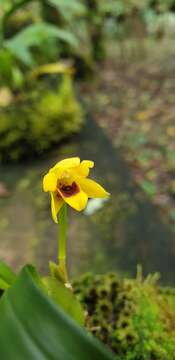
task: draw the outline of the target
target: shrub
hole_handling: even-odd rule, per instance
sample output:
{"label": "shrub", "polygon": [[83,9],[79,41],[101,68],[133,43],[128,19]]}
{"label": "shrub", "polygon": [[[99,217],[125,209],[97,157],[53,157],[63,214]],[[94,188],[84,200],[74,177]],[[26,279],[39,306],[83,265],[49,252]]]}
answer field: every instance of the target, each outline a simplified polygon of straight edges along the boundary
{"label": "shrub", "polygon": [[36,89],[27,91],[20,96],[16,96],[8,106],[1,108],[0,113],[0,161],[16,161],[22,158],[27,158],[33,155],[42,153],[69,136],[79,131],[83,123],[83,114],[80,106],[75,97],[71,79],[69,75],[65,75],[56,91],[51,89],[42,82],[38,83]]}

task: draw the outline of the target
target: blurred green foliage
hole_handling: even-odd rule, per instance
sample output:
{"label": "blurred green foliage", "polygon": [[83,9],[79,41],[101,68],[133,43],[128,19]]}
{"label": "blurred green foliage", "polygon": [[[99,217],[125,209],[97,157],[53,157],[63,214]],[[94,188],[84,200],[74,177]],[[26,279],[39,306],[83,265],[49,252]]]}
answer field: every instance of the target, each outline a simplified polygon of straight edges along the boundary
{"label": "blurred green foliage", "polygon": [[81,128],[83,121],[82,110],[75,97],[71,78],[69,75],[65,75],[57,89],[49,89],[48,85],[47,85],[42,82],[37,84],[36,89],[31,89],[23,93],[20,97],[16,96],[8,107],[4,107],[0,111],[0,161],[6,161],[10,160],[15,161],[36,154],[41,154],[55,144],[74,133],[76,133]]}
{"label": "blurred green foliage", "polygon": [[173,0],[145,0],[141,1],[137,0],[111,0],[107,1],[103,0],[45,0],[41,1],[37,0],[1,0],[0,5],[0,57],[1,61],[0,84],[6,84],[17,87],[22,84],[22,77],[28,68],[33,68],[38,65],[52,61],[56,61],[60,58],[73,58],[78,65],[80,73],[83,62],[86,66],[82,69],[93,68],[93,60],[100,60],[104,58],[105,54],[105,43],[110,33],[119,36],[130,36],[131,29],[130,19],[133,27],[134,19],[139,19],[144,24],[152,22],[156,31],[155,21],[155,17],[165,12],[174,11]]}
{"label": "blurred green foliage", "polygon": [[[32,67],[50,61],[54,61],[61,57],[73,58],[80,65],[80,60],[92,68],[93,61],[102,59],[105,55],[105,41],[110,32],[119,35],[130,36],[131,27],[128,21],[140,18],[140,21],[144,23],[155,23],[155,17],[163,13],[170,11],[174,11],[174,0],[128,0],[124,1],[120,0],[42,0],[18,0],[14,1],[10,0],[1,0],[0,5],[0,44],[1,46],[0,57],[7,57],[5,73],[7,69],[12,72],[12,61],[15,68],[15,73],[17,67],[24,71],[26,67]],[[4,72],[4,65],[1,69],[1,79]],[[9,57],[12,58],[9,64]]]}
{"label": "blurred green foliage", "polygon": [[[160,0],[128,0],[124,1],[118,0],[63,0],[0,0],[0,134],[1,140],[0,151],[0,159],[12,159],[16,160],[26,154],[30,147],[39,154],[50,147],[51,143],[58,141],[79,128],[82,116],[80,108],[74,98],[65,111],[61,94],[57,102],[57,94],[43,89],[45,85],[37,85],[37,90],[31,93],[32,84],[29,80],[31,71],[42,65],[59,61],[70,62],[78,71],[78,75],[84,76],[95,70],[95,62],[104,59],[107,41],[111,37],[121,39],[131,36],[133,27],[136,35],[139,31],[144,32],[147,23],[154,23],[155,17],[165,12],[174,11],[173,0],[164,1]],[[11,95],[7,96],[6,109],[4,107],[4,87]],[[19,150],[19,142],[24,148]],[[142,24],[138,30],[138,22]],[[73,96],[72,84],[70,92]],[[46,128],[48,135],[46,139]],[[14,148],[13,153],[9,151]],[[160,33],[160,23],[158,29]],[[37,91],[41,93],[37,96]],[[150,193],[148,187],[146,183],[146,187]]]}
{"label": "blurred green foliage", "polygon": [[87,324],[87,328],[115,352],[117,360],[175,360],[175,305],[175,291],[171,289],[162,288],[157,285],[157,274],[148,276],[144,281],[139,268],[136,279],[122,279],[114,273],[102,275],[85,274],[81,278],[74,282],[74,290],[78,297],[88,312]]}

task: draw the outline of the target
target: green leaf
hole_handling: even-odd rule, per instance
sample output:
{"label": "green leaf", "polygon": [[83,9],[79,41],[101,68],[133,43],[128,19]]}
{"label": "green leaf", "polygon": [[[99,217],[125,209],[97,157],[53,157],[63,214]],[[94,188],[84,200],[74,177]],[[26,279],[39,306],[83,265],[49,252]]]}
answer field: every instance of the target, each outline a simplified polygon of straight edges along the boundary
{"label": "green leaf", "polygon": [[22,30],[16,35],[11,39],[5,42],[6,48],[10,50],[16,57],[27,65],[31,66],[34,62],[31,50],[31,47],[35,46],[36,47],[41,47],[47,42],[49,38],[57,38],[65,42],[74,47],[78,46],[77,39],[68,31],[60,29],[56,26],[47,24],[47,23],[42,22],[37,24],[32,24],[28,26]]}
{"label": "green leaf", "polygon": [[151,182],[147,180],[145,180],[141,183],[140,184],[141,188],[143,189],[145,193],[151,197],[153,197],[156,193],[156,186]]}
{"label": "green leaf", "polygon": [[1,359],[14,360],[35,360],[87,360],[91,359],[98,360],[110,360],[114,359],[112,355],[106,348],[69,318],[41,289],[37,287],[30,272],[30,267],[25,266],[19,275],[14,285],[5,292],[0,301],[0,348]]}
{"label": "green leaf", "polygon": [[78,300],[71,289],[66,288],[64,284],[60,282],[57,278],[50,277],[46,279],[47,287],[48,287],[49,295],[64,311],[80,325],[83,326],[84,324],[84,312]]}
{"label": "green leaf", "polygon": [[27,268],[30,274],[30,275],[37,286],[44,291],[44,292],[48,294],[48,289],[45,285],[44,281],[43,280],[37,272],[34,266],[30,265],[27,265]]}
{"label": "green leaf", "polygon": [[86,11],[86,9],[85,5],[81,2],[77,0],[48,0],[49,3],[53,6],[57,8],[65,19],[72,19],[72,18],[77,16],[81,16],[85,15]]}
{"label": "green leaf", "polygon": [[6,84],[8,85],[11,84],[12,73],[13,65],[13,57],[12,55],[7,49],[3,48],[0,51],[0,81],[3,85]]}
{"label": "green leaf", "polygon": [[10,267],[1,260],[0,261],[0,289],[5,290],[9,287],[15,282],[16,278],[16,274],[12,271]]}

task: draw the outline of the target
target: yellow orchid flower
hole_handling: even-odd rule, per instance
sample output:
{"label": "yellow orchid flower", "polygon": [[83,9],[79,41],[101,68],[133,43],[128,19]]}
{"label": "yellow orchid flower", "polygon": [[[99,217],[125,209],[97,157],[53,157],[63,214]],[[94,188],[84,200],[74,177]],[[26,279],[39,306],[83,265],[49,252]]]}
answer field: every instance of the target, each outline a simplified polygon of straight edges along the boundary
{"label": "yellow orchid flower", "polygon": [[87,178],[89,174],[89,170],[94,167],[94,162],[87,160],[80,161],[80,157],[72,157],[60,161],[52,168],[49,171],[44,177],[43,182],[43,190],[46,192],[50,192],[51,196],[51,210],[53,219],[57,224],[57,215],[62,206],[65,202],[77,211],[81,211],[85,208],[87,204],[88,198],[104,198],[110,195],[103,187],[91,179]]}

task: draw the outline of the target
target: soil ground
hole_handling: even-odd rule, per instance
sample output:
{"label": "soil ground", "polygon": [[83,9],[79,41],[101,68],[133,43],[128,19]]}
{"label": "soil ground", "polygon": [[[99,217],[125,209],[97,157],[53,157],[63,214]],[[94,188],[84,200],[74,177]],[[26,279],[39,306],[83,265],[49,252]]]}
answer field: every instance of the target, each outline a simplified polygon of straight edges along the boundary
{"label": "soil ground", "polygon": [[89,109],[93,114],[98,124],[105,129],[114,146],[121,149],[125,160],[129,163],[132,176],[136,182],[148,196],[163,212],[165,221],[175,230],[175,77],[174,79],[175,67],[174,57],[175,55],[175,46],[171,40],[164,39],[160,41],[153,41],[147,40],[140,42],[127,42],[117,45],[113,43],[109,46],[107,59],[97,68],[98,74],[97,79],[83,89],[86,96],[86,102]]}

